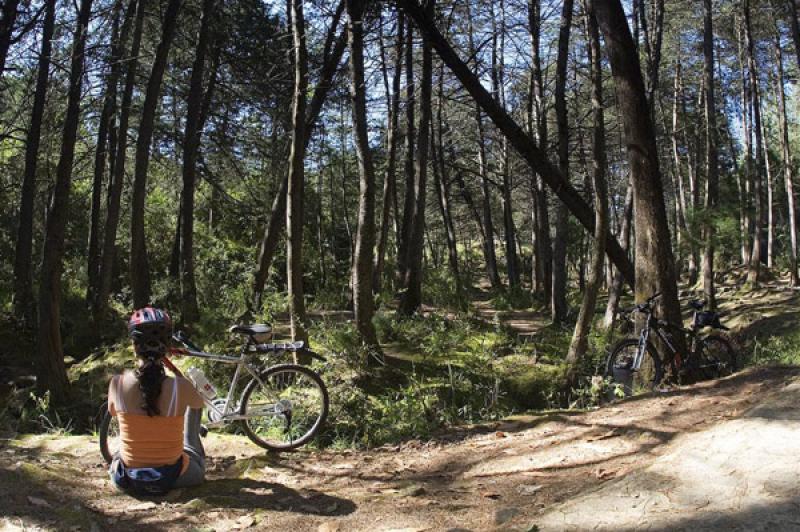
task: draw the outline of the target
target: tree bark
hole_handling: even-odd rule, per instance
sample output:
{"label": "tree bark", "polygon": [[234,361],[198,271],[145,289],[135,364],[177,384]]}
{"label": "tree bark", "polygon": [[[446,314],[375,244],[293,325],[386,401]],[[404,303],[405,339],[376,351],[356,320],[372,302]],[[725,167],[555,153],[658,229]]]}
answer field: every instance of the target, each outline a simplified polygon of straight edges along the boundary
{"label": "tree bark", "polygon": [[608,200],[605,174],[607,165],[606,154],[602,83],[602,61],[598,28],[594,12],[594,0],[584,0],[589,42],[588,52],[591,71],[593,127],[592,158],[592,186],[594,194],[595,208],[594,250],[586,287],[574,332],[566,360],[570,367],[568,378],[570,386],[575,387],[577,383],[578,368],[586,353],[588,345],[588,336],[593,319],[598,292],[602,278],[606,234],[608,233]]}
{"label": "tree bark", "polygon": [[706,190],[703,235],[705,242],[705,247],[702,262],[704,295],[709,308],[716,311],[716,302],[714,280],[714,249],[715,227],[709,217],[716,208],[718,201],[719,176],[718,165],[718,140],[716,116],[714,68],[714,42],[712,0],[704,0],[704,72],[706,93],[705,98],[706,132]]}
{"label": "tree bark", "polygon": [[[194,199],[197,159],[199,151],[203,127],[203,104],[204,96],[203,85],[206,67],[206,58],[212,36],[212,25],[216,15],[216,0],[203,0],[200,28],[192,68],[187,105],[183,152],[183,185],[181,209],[181,244],[180,277],[182,312],[181,321],[187,325],[199,319],[199,314],[194,266],[193,236],[194,232]],[[208,84],[213,87],[213,79]]]}
{"label": "tree bark", "polygon": [[[681,316],[673,258],[654,128],[650,115],[639,63],[624,11],[619,0],[595,0],[595,11],[606,45],[618,99],[619,110],[624,128],[634,196],[634,218],[637,230],[636,247],[636,275],[635,294],[637,302],[641,302],[657,293],[661,293],[660,307],[662,317],[671,323],[681,324]],[[685,343],[682,335],[676,334],[675,338],[678,348],[682,349]]]}
{"label": "tree bark", "polygon": [[295,72],[292,121],[292,138],[289,159],[286,218],[287,238],[287,271],[291,333],[293,340],[306,340],[306,313],[304,300],[302,247],[303,241],[303,207],[306,101],[306,95],[308,83],[308,73],[305,22],[303,12],[303,0],[291,0],[291,14]]}
{"label": "tree bark", "polygon": [[[274,256],[277,250],[281,235],[285,226],[288,183],[288,172],[282,181],[279,190],[272,202],[269,221],[264,233],[259,249],[258,264],[253,283],[253,309],[259,309],[264,288]],[[320,76],[310,103],[304,131],[306,136],[304,146],[307,147],[318,118],[331,87],[335,75],[347,44],[346,35],[343,31],[337,39],[330,53],[325,59]],[[327,41],[331,40],[335,34],[344,4],[340,3],[331,25]]]}
{"label": "tree bark", "polygon": [[14,269],[14,314],[26,325],[33,325],[35,320],[35,309],[32,282],[32,260],[34,203],[36,192],[36,180],[41,133],[47,90],[49,83],[49,69],[51,60],[52,44],[55,22],[56,0],[47,0],[42,35],[42,45],[37,68],[37,78],[30,124],[26,141],[24,174],[21,195],[19,222],[16,243]]}
{"label": "tree bark", "polygon": [[750,0],[744,0],[745,49],[747,58],[750,86],[750,94],[753,111],[753,122],[752,126],[755,133],[756,144],[755,149],[756,169],[753,178],[755,201],[754,232],[752,251],[750,258],[747,278],[747,282],[754,287],[758,287],[761,279],[761,263],[764,258],[764,235],[763,235],[765,211],[762,185],[764,164],[760,102],[760,96],[754,52],[750,12]]}
{"label": "tree bark", "polygon": [[[432,52],[431,43],[427,36],[423,36],[422,65],[422,74],[420,84],[420,112],[414,168],[413,201],[408,234],[406,263],[407,269],[407,281],[405,291],[401,294],[398,311],[401,315],[410,316],[417,312],[422,302],[422,288],[427,172],[429,149],[429,138],[431,119],[432,79]],[[434,0],[427,0],[425,10],[426,16],[433,16]]]}
{"label": "tree bark", "polygon": [[406,95],[405,99],[406,113],[406,126],[404,171],[405,181],[402,220],[399,235],[397,263],[397,285],[401,290],[407,287],[408,266],[407,262],[414,197],[414,181],[415,139],[416,135],[415,126],[415,95],[413,65],[413,27],[409,24],[407,28],[405,52]]}
{"label": "tree bark", "polygon": [[[376,294],[381,291],[386,249],[388,239],[392,199],[396,194],[396,170],[398,125],[404,37],[405,31],[405,21],[402,12],[398,13],[397,34],[395,45],[395,58],[388,109],[389,121],[387,135],[387,165],[382,194],[382,206],[379,239],[377,247],[374,271],[373,290]],[[386,66],[384,62],[383,67],[385,74]],[[396,211],[394,215],[396,219],[398,215]]]}
{"label": "tree bark", "polygon": [[792,160],[790,148],[784,86],[783,56],[780,41],[780,34],[776,29],[775,46],[774,50],[778,76],[776,85],[776,93],[778,97],[778,112],[779,126],[781,130],[781,147],[785,185],[788,205],[788,228],[790,239],[789,259],[790,277],[791,286],[795,287],[800,285],[800,278],[798,274],[797,225],[794,192]]}
{"label": "tree bark", "polygon": [[[585,228],[593,232],[594,228],[593,211],[571,184],[565,180],[560,172],[548,159],[546,155],[513,119],[493,99],[470,69],[459,57],[434,24],[432,17],[424,12],[417,0],[400,0],[399,5],[417,24],[436,50],[439,56],[504,135],[508,136],[510,142],[530,167],[540,175],[543,180],[567,206],[570,211]],[[627,283],[633,286],[635,277],[633,265],[617,242],[612,238],[607,238],[607,255],[622,272]]]}
{"label": "tree bark", "polygon": [[66,227],[68,219],[69,201],[73,166],[80,114],[81,93],[84,70],[85,51],[92,0],[81,0],[72,47],[67,107],[64,119],[61,150],[56,172],[56,179],[46,224],[39,296],[38,342],[37,387],[40,392],[50,391],[51,400],[56,404],[63,402],[69,386],[65,365],[60,326],[61,285]]}
{"label": "tree bark", "polygon": [[[570,181],[569,160],[569,129],[567,117],[566,96],[566,81],[570,34],[572,22],[573,0],[565,0],[562,9],[556,66],[555,105],[558,140],[559,169],[565,181]],[[567,285],[567,268],[566,259],[568,240],[568,219],[567,210],[563,203],[559,203],[556,207],[555,216],[555,239],[553,245],[553,283],[551,305],[551,316],[554,323],[562,322],[566,320],[568,310],[566,297]]]}
{"label": "tree bark", "polygon": [[373,263],[375,239],[375,174],[369,145],[366,102],[366,89],[364,75],[364,61],[363,22],[364,0],[347,0],[347,10],[349,19],[348,30],[350,49],[350,88],[354,126],[353,130],[358,162],[360,180],[358,221],[352,279],[355,324],[362,343],[372,351],[381,352],[372,320],[374,315],[373,280]]}
{"label": "tree bark", "polygon": [[150,304],[150,279],[148,254],[146,244],[144,215],[146,198],[146,187],[152,140],[157,110],[161,94],[161,88],[169,54],[178,21],[178,14],[183,0],[169,0],[165,11],[160,40],[157,47],[145,95],[136,145],[133,190],[131,210],[130,275],[134,308],[139,308]]}
{"label": "tree bark", "polygon": [[99,275],[99,287],[93,307],[93,321],[98,324],[106,314],[112,281],[116,250],[115,244],[119,222],[122,191],[125,178],[125,172],[129,122],[138,63],[146,7],[145,0],[132,0],[128,11],[136,10],[136,15],[129,56],[126,60],[126,76],[121,103],[114,166],[109,187],[106,218],[104,230]]}

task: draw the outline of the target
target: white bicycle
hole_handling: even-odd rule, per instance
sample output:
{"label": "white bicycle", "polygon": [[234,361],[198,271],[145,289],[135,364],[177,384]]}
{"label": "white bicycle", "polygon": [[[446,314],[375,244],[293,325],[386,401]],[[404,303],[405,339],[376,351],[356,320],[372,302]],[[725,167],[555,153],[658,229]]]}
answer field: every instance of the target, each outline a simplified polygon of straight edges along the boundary
{"label": "white bicycle", "polygon": [[[193,357],[236,366],[227,394],[211,401],[202,393],[207,411],[206,429],[218,428],[234,423],[239,423],[250,440],[267,450],[280,451],[295,449],[307,443],[320,431],[328,415],[329,399],[327,388],[319,375],[308,367],[295,364],[277,364],[262,370],[252,362],[265,355],[272,357],[281,356],[288,352],[303,354],[312,358],[324,360],[321,356],[308,349],[304,342],[278,343],[264,343],[264,338],[271,338],[271,328],[267,325],[231,326],[230,332],[244,335],[247,339],[238,356],[234,355],[207,353],[198,348],[179,330],[172,338],[183,347],[169,349],[171,355]],[[104,402],[99,430],[100,450],[106,462],[110,463],[119,448],[119,429],[117,421],[108,411],[108,405]],[[166,355],[163,363],[175,376],[182,376],[181,372]],[[251,377],[237,399],[236,394],[239,382],[245,378],[246,373]]]}

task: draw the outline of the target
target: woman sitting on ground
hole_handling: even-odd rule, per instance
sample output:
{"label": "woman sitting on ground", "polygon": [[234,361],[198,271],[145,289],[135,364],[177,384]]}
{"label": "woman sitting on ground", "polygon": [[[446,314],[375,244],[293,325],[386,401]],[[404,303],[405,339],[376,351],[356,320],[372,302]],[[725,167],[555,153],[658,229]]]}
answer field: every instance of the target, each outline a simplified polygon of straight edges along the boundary
{"label": "woman sitting on ground", "polygon": [[161,494],[172,488],[196,485],[203,481],[205,470],[205,454],[199,435],[203,401],[190,382],[181,377],[170,378],[165,375],[164,360],[172,334],[172,321],[165,311],[151,307],[145,307],[134,312],[129,320],[128,329],[138,361],[138,368],[113,377],[109,387],[109,412],[118,418],[120,430],[120,448],[110,467],[111,478],[120,489],[139,494]]}

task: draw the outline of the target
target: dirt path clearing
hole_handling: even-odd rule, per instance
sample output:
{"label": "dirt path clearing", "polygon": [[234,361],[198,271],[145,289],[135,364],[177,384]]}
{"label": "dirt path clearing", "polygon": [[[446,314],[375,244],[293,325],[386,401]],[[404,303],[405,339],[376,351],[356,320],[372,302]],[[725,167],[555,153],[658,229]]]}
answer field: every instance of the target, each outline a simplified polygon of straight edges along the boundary
{"label": "dirt path clearing", "polygon": [[547,415],[514,418],[501,423],[450,432],[434,443],[413,442],[368,452],[301,452],[277,456],[267,455],[239,436],[211,435],[206,441],[211,461],[209,480],[202,487],[175,491],[164,501],[137,500],[111,490],[92,437],[37,436],[1,442],[0,460],[0,526],[66,530],[146,529],[151,530],[205,529],[224,530],[242,529],[315,531],[396,530],[529,530],[533,524],[544,530],[583,529],[733,529],[800,529],[797,516],[800,441],[800,386],[797,369],[779,368],[750,371],[719,382],[706,383],[585,413],[558,412]]}

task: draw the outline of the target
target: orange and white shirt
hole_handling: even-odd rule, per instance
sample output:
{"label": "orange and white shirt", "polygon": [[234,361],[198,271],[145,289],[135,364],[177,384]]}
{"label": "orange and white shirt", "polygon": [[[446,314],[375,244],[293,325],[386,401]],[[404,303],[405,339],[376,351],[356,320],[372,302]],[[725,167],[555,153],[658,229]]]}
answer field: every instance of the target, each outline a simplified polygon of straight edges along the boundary
{"label": "orange and white shirt", "polygon": [[174,464],[183,455],[182,474],[190,463],[184,451],[184,414],[187,407],[200,408],[204,405],[202,399],[189,382],[182,378],[167,378],[163,380],[159,406],[164,415],[150,416],[139,406],[143,400],[136,377],[128,373],[112,378],[109,389],[109,412],[118,418],[120,430],[120,455],[124,464],[128,467],[156,467]]}

